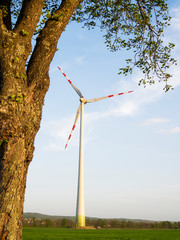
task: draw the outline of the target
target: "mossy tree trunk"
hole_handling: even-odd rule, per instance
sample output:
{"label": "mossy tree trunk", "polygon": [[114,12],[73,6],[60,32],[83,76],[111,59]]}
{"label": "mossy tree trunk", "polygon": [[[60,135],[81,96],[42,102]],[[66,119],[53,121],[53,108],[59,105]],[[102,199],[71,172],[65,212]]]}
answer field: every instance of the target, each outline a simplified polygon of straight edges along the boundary
{"label": "mossy tree trunk", "polygon": [[[27,65],[27,60],[32,50],[31,41],[32,37],[41,14],[44,2],[43,0],[24,0],[20,15],[14,28],[12,30],[10,11],[5,16],[0,7],[0,239],[17,240],[22,239],[22,216],[27,173],[29,164],[33,158],[34,146],[34,140],[40,126],[44,98],[49,86],[49,74],[48,76],[49,67],[55,53],[58,40],[62,32],[66,26],[73,12],[81,1],[79,0],[63,0],[61,5],[55,14],[60,17],[53,19],[49,19],[40,33],[38,37],[30,59]],[[0,5],[6,6],[9,11],[11,1],[0,0]]]}

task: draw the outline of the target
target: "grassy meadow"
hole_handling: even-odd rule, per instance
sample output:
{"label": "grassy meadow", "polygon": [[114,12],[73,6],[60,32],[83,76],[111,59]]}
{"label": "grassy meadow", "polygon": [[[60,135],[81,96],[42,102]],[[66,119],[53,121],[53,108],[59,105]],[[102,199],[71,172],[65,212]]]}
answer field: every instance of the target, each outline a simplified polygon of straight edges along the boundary
{"label": "grassy meadow", "polygon": [[116,230],[106,229],[95,229],[91,230],[77,229],[70,229],[48,228],[24,228],[23,231],[23,240],[78,240],[87,240],[91,239],[94,240],[98,239],[99,240],[180,240],[180,230],[140,230],[130,229],[126,230],[124,229],[120,230],[114,229]]}

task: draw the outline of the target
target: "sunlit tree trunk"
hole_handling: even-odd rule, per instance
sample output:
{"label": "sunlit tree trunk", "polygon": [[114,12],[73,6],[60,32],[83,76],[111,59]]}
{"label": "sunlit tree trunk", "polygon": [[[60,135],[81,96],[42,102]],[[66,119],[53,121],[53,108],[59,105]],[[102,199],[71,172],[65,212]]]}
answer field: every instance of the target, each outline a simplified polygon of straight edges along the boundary
{"label": "sunlit tree trunk", "polygon": [[[11,26],[10,10],[7,17],[3,15],[2,6],[0,9],[0,240],[18,240],[22,239],[22,220],[24,197],[26,185],[26,180],[29,164],[33,157],[35,135],[39,131],[43,105],[45,95],[49,87],[49,67],[55,53],[58,40],[61,34],[65,28],[73,12],[81,1],[79,0],[63,0],[61,5],[55,13],[58,17],[54,19],[50,19],[46,22],[45,26],[41,31],[38,37],[29,62],[27,62],[29,56],[32,50],[31,41],[38,22],[40,17],[44,2],[43,0],[24,0],[20,15],[13,30]],[[0,0],[0,6],[5,5],[9,8],[11,1]]]}

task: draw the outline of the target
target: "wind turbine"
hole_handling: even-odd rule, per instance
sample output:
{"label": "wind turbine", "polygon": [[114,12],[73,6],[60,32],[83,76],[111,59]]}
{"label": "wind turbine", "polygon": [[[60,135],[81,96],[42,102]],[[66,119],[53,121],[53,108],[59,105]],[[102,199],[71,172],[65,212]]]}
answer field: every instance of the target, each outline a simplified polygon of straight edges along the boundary
{"label": "wind turbine", "polygon": [[71,81],[62,70],[59,66],[58,68],[71,85],[78,95],[79,95],[80,99],[80,104],[77,111],[73,127],[66,143],[65,148],[66,150],[69,141],[75,128],[75,127],[80,115],[80,135],[79,154],[79,162],[78,181],[77,201],[76,214],[76,226],[81,227],[85,227],[85,212],[84,193],[84,105],[88,103],[96,102],[104,99],[129,93],[134,92],[132,91],[131,91],[110,95],[103,97],[86,100],[80,91]]}

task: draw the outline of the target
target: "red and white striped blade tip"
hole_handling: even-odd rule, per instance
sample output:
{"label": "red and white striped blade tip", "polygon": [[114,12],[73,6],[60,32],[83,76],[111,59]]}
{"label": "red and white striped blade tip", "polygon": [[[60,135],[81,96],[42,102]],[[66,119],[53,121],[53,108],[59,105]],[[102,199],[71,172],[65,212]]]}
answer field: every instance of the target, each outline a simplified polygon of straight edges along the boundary
{"label": "red and white striped blade tip", "polygon": [[82,93],[80,91],[71,81],[67,76],[58,65],[58,69],[60,70],[63,75],[68,81],[69,82],[76,92],[80,97],[81,99],[83,97]]}
{"label": "red and white striped blade tip", "polygon": [[130,90],[132,91],[117,93],[119,94],[113,94],[108,96],[109,98],[112,97],[119,95],[123,95],[124,94],[133,92],[133,90]]}
{"label": "red and white striped blade tip", "polygon": [[80,115],[81,108],[81,104],[80,104],[77,111],[74,123],[69,136],[65,146],[65,150],[66,149],[71,138],[74,130],[75,130],[76,125]]}
{"label": "red and white striped blade tip", "polygon": [[58,65],[58,68],[62,73],[66,79],[67,79],[70,84],[72,84],[71,80],[67,77],[67,76]]}

